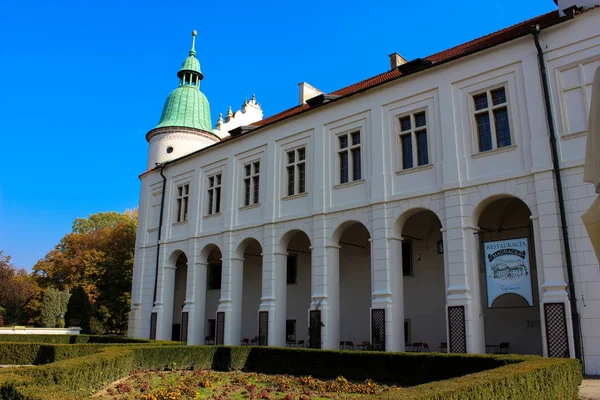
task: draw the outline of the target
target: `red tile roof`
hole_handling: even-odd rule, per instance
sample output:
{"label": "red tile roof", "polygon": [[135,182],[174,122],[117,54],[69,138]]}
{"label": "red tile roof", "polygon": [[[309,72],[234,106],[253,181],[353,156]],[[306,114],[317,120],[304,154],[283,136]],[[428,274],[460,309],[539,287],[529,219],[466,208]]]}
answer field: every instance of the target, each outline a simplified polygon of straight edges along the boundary
{"label": "red tile roof", "polygon": [[[425,58],[433,62],[431,67],[504,43],[529,34],[530,26],[536,24],[544,28],[571,18],[568,17],[560,17],[557,10],[543,15],[530,19],[509,27],[435,54]],[[348,96],[400,78],[402,74],[399,70],[394,69],[332,92],[331,95]],[[312,109],[307,103],[293,107],[254,123],[250,125],[258,128],[266,126]],[[228,137],[212,145],[168,162],[172,163],[228,141],[234,137]],[[594,6],[585,11],[597,8],[599,6]]]}
{"label": "red tile roof", "polygon": [[[548,13],[522,22],[438,53],[426,57],[426,59],[433,62],[432,66],[459,58],[509,41],[528,34],[532,25],[537,24],[544,28],[567,19],[564,17],[560,17],[558,11],[553,11]],[[346,96],[351,95],[394,80],[402,76],[401,72],[396,69],[394,69],[332,92],[332,95]],[[251,124],[252,126],[261,127],[277,122],[310,109],[309,105],[305,104],[293,107]]]}

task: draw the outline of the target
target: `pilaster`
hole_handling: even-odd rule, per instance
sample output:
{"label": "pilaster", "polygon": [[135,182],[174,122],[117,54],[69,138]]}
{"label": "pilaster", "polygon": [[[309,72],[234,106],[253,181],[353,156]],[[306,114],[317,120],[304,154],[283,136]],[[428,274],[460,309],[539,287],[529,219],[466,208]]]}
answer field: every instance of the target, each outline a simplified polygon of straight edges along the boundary
{"label": "pilaster", "polygon": [[313,242],[311,248],[312,265],[311,296],[311,310],[320,310],[323,326],[321,330],[321,346],[325,349],[339,349],[339,325],[340,321],[339,296],[339,246],[330,243],[330,230],[327,225],[327,220],[324,216],[320,215],[313,218]]}

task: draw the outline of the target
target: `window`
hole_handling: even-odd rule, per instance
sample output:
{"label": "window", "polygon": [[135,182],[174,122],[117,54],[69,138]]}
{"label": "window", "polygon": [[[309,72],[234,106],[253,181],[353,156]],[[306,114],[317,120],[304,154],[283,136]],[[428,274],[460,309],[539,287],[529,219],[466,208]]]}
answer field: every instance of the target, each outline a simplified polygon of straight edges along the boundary
{"label": "window", "polygon": [[184,184],[177,187],[176,208],[176,222],[182,222],[187,221],[188,217],[189,190],[189,184]]}
{"label": "window", "polygon": [[411,344],[411,320],[409,319],[405,319],[404,322],[404,332],[405,344]]}
{"label": "window", "polygon": [[257,161],[252,163],[244,165],[244,206],[252,205],[259,203],[259,187],[260,161]]}
{"label": "window", "polygon": [[409,276],[413,274],[412,255],[412,244],[411,240],[403,240],[402,243],[402,264],[403,276]]}
{"label": "window", "polygon": [[596,58],[597,59],[587,60],[559,71],[560,82],[563,123],[564,131],[564,135],[573,135],[587,131],[588,118],[590,109],[591,96],[594,73],[596,68],[600,67],[600,59]]}
{"label": "window", "polygon": [[296,333],[296,320],[286,320],[286,341],[293,342],[295,342],[296,338],[295,331]]}
{"label": "window", "polygon": [[213,340],[215,340],[214,339],[216,335],[216,320],[214,319],[208,319],[207,330],[207,336]]}
{"label": "window", "polygon": [[340,178],[340,184],[342,184],[362,179],[361,150],[361,137],[360,132],[355,132],[348,134],[343,134],[338,136],[339,145],[338,154]]}
{"label": "window", "polygon": [[415,167],[415,159],[416,161],[416,166],[429,165],[427,133],[427,119],[425,111],[410,114],[400,118],[400,139],[402,162],[402,169],[409,169]]}
{"label": "window", "polygon": [[297,283],[297,256],[295,255],[289,255],[287,258],[287,284],[293,284]]}
{"label": "window", "polygon": [[498,148],[512,145],[508,116],[506,90],[502,87],[480,93],[473,96],[474,112],[474,117],[480,152],[483,152]]}
{"label": "window", "polygon": [[222,266],[221,264],[209,264],[207,269],[208,277],[207,276],[208,288],[210,290],[217,289],[221,289]]}
{"label": "window", "polygon": [[305,147],[293,150],[287,151],[286,169],[287,171],[287,195],[290,196],[297,194],[306,193],[306,160]]}
{"label": "window", "polygon": [[208,177],[208,215],[220,213],[221,193],[221,173]]}

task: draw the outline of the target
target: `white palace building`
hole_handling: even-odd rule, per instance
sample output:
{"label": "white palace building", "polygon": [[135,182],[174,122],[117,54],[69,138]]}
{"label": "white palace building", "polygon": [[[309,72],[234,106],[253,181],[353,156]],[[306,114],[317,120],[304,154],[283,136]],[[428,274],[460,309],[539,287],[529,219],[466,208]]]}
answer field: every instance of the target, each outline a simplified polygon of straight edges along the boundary
{"label": "white palace building", "polygon": [[146,134],[149,146],[148,169],[142,176],[129,332],[132,337],[182,340],[190,344],[294,346],[395,351],[504,352],[581,358],[587,374],[600,374],[600,268],[580,216],[595,199],[595,187],[582,181],[592,77],[600,59],[600,0],[559,1],[557,10],[427,57],[407,61],[394,52],[388,71],[328,94],[301,82],[298,105],[266,119],[254,95],[235,113],[231,110],[212,125],[208,100],[199,88],[203,75],[193,45],[178,74],[179,86],[168,96],[159,124]]}

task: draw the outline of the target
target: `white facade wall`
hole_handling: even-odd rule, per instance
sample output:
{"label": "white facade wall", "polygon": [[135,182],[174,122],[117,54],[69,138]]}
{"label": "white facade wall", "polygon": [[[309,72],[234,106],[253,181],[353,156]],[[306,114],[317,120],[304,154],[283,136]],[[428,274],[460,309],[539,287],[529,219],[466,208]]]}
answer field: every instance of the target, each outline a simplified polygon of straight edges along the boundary
{"label": "white facade wall", "polygon": [[[491,200],[508,195],[522,200],[531,212],[539,300],[543,303],[566,303],[571,356],[575,355],[555,185],[537,56],[532,37],[528,36],[389,83],[210,148],[164,169],[167,181],[156,300],[153,299],[158,219],[163,182],[157,170],[143,174],[130,323],[130,336],[149,337],[150,311],[158,314],[157,339],[167,338],[170,326],[163,316],[173,300],[164,295],[164,272],[173,253],[182,250],[188,257],[188,286],[185,310],[190,311],[190,343],[203,343],[203,336],[192,333],[206,317],[197,305],[206,291],[193,271],[206,263],[205,246],[216,245],[222,251],[223,271],[219,310],[225,312],[225,343],[237,345],[242,337],[254,337],[241,313],[248,292],[240,290],[249,257],[243,260],[244,243],[251,237],[262,246],[262,264],[252,266],[261,272],[260,300],[248,303],[255,312],[244,312],[258,321],[258,310],[269,311],[269,345],[283,345],[291,290],[285,291],[285,263],[287,232],[301,230],[310,238],[311,286],[311,308],[318,304],[323,320],[322,343],[325,348],[338,348],[340,340],[367,341],[370,335],[369,316],[345,318],[345,308],[353,308],[345,293],[347,267],[364,282],[358,289],[370,288],[370,297],[355,306],[386,309],[386,350],[404,350],[403,319],[418,311],[408,301],[414,286],[433,291],[430,300],[445,307],[465,306],[467,351],[474,353],[485,352],[484,308],[480,299],[486,294],[479,277],[480,262],[477,220]],[[594,199],[593,187],[582,182],[586,113],[578,113],[577,104],[589,103],[587,76],[600,61],[600,9],[594,9],[542,32],[551,86],[573,258],[577,304],[581,319],[586,374],[600,374],[600,279],[598,265],[580,217]],[[427,285],[417,276],[403,278],[400,265],[402,229],[409,216],[422,209],[431,210],[440,221],[444,247],[443,257],[436,254],[423,270]],[[479,154],[471,107],[471,93],[500,85],[506,86],[513,145]],[[402,171],[397,131],[399,117],[414,110],[427,110],[430,166]],[[340,186],[336,135],[361,130],[363,180]],[[302,146],[307,148],[307,194],[286,198],[285,151]],[[356,272],[367,260],[354,257],[352,264],[344,261],[352,254],[340,246],[340,239],[352,221],[361,223],[369,231],[369,276]],[[243,164],[257,160],[261,162],[260,205],[243,207]],[[221,213],[207,217],[207,177],[219,171],[223,178]],[[178,184],[191,183],[190,211],[187,223],[174,223],[174,195]],[[413,332],[433,347],[445,340],[446,320],[432,328]],[[540,310],[542,354],[547,354],[543,310]],[[426,268],[440,263],[442,257],[444,282]],[[444,307],[439,318],[448,318]],[[357,327],[346,328],[349,321]]]}

